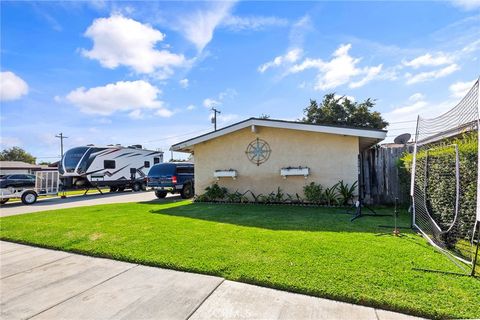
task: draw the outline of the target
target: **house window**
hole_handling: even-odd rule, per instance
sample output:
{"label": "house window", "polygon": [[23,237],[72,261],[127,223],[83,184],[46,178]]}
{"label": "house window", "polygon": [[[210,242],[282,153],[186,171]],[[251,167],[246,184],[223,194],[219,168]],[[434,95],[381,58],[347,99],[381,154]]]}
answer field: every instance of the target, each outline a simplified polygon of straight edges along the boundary
{"label": "house window", "polygon": [[116,166],[115,161],[116,160],[104,160],[104,169],[115,169]]}
{"label": "house window", "polygon": [[156,164],[160,163],[160,158],[158,157],[154,157],[154,164]]}
{"label": "house window", "polygon": [[150,162],[149,161],[145,161],[144,163],[144,167],[147,168],[151,167],[150,166]]}

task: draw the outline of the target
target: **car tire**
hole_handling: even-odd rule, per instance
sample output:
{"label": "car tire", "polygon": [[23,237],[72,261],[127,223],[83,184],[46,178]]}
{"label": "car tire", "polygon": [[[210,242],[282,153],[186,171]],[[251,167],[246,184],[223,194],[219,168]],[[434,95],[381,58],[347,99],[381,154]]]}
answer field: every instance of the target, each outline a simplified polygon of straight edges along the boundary
{"label": "car tire", "polygon": [[0,200],[0,204],[4,204],[8,202],[10,200],[8,198]]}
{"label": "car tire", "polygon": [[110,192],[116,192],[117,191],[117,187],[110,187]]}
{"label": "car tire", "polygon": [[185,184],[181,191],[181,198],[186,199],[193,197],[193,188],[191,184],[189,183],[187,184]]}
{"label": "car tire", "polygon": [[21,199],[22,203],[26,205],[30,205],[35,203],[37,200],[37,193],[33,191],[26,191],[22,194]]}
{"label": "car tire", "polygon": [[141,184],[137,182],[133,184],[132,191],[137,192],[141,190]]}
{"label": "car tire", "polygon": [[160,199],[164,199],[167,195],[167,192],[162,190],[155,190],[155,196]]}

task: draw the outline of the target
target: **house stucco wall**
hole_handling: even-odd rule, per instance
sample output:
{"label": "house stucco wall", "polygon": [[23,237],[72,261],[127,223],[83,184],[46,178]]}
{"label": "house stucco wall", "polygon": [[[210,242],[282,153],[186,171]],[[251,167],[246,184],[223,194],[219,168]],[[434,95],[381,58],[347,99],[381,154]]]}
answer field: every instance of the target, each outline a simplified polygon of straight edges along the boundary
{"label": "house stucco wall", "polygon": [[[254,134],[250,127],[201,143],[194,145],[195,169],[195,188],[196,194],[203,194],[206,187],[216,182],[221,186],[227,187],[230,192],[251,190],[256,194],[268,194],[279,187],[285,192],[293,195],[297,193],[303,197],[303,186],[313,181],[325,187],[332,186],[340,180],[350,184],[357,180],[359,144],[358,137],[310,132],[296,130],[264,127],[257,126]],[[249,161],[245,152],[247,145],[258,137],[268,142],[272,151],[269,159],[259,166]],[[310,174],[306,179],[302,176],[290,176],[285,179],[280,175],[280,169],[289,166],[294,167],[301,166],[310,168]],[[215,170],[234,169],[239,173],[237,179],[227,178],[222,178],[218,181],[213,177]]]}

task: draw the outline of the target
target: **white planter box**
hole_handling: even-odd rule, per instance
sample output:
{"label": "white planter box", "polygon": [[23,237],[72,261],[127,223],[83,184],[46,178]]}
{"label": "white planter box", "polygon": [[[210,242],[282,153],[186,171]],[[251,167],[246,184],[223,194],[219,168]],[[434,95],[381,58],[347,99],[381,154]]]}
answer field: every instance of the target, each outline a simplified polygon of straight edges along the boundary
{"label": "white planter box", "polygon": [[307,167],[293,167],[289,168],[282,168],[280,172],[281,176],[282,176],[285,178],[288,176],[304,176],[306,179],[309,174],[309,168]]}
{"label": "white planter box", "polygon": [[235,170],[218,170],[214,172],[214,177],[218,179],[217,180],[220,178],[229,177],[234,179],[235,180],[237,176],[237,171]]}

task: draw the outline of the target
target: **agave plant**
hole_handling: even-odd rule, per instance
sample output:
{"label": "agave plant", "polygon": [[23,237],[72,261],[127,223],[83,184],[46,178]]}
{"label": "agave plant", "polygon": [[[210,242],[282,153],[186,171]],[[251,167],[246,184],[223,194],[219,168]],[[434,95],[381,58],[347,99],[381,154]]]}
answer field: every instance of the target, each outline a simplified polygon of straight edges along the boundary
{"label": "agave plant", "polygon": [[277,191],[274,196],[274,201],[277,202],[284,202],[285,200],[285,195],[280,187],[277,187]]}
{"label": "agave plant", "polygon": [[339,200],[338,193],[338,187],[339,183],[336,184],[329,188],[325,188],[323,194],[323,198],[327,205],[329,206],[333,205],[338,204]]}
{"label": "agave plant", "polygon": [[355,181],[350,187],[348,183],[344,183],[342,179],[338,185],[338,191],[340,195],[340,203],[343,205],[348,205],[351,200],[353,200],[355,192],[357,185],[357,181]]}

